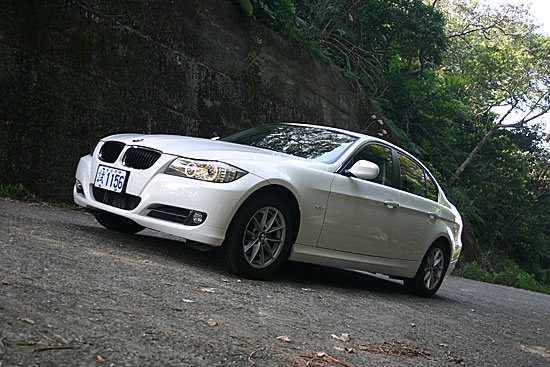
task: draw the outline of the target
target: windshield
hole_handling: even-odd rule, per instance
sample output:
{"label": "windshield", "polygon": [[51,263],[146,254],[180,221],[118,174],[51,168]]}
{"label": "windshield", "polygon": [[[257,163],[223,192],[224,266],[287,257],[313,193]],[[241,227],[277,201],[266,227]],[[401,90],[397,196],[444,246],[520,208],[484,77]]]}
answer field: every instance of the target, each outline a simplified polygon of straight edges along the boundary
{"label": "windshield", "polygon": [[358,138],[351,135],[318,127],[281,124],[275,124],[273,125],[262,125],[230,135],[219,140],[240,144],[262,148],[303,158],[315,160],[326,163],[331,163],[338,159],[344,151],[358,139]]}

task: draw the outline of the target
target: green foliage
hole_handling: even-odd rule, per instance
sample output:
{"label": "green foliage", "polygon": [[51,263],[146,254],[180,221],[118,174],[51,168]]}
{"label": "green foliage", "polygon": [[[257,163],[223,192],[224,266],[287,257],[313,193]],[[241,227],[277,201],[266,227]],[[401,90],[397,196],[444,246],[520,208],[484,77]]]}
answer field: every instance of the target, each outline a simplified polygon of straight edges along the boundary
{"label": "green foliage", "polygon": [[453,274],[457,276],[484,282],[493,282],[494,277],[492,275],[478,260],[476,260],[470,263],[467,263],[456,269]]}
{"label": "green foliage", "polygon": [[455,275],[475,280],[492,283],[524,289],[542,293],[550,294],[550,280],[548,277],[549,270],[539,272],[540,275],[535,274],[531,274],[522,269],[516,264],[512,260],[497,256],[492,260],[496,263],[491,266],[491,262],[486,259],[494,254],[483,258],[479,258],[470,263],[463,265],[455,271]]}
{"label": "green foliage", "polygon": [[245,12],[249,16],[265,17],[269,18],[277,23],[283,24],[289,20],[295,20],[296,14],[296,9],[294,3],[290,0],[238,0],[241,7]]}
{"label": "green foliage", "polygon": [[0,197],[11,198],[9,199],[15,200],[33,203],[39,203],[44,202],[21,184],[16,185],[9,185],[5,186],[0,184]]}
{"label": "green foliage", "polygon": [[[472,228],[479,243],[478,251],[491,259],[464,265],[460,272],[476,279],[535,290],[549,288],[550,248],[550,155],[547,137],[528,121],[550,110],[550,59],[550,38],[533,33],[534,25],[524,5],[505,5],[495,10],[474,1],[437,0],[437,9],[420,0],[306,0],[298,2],[249,0],[240,2],[245,12],[275,28],[298,45],[320,57],[358,82],[376,110],[377,119],[382,118],[392,140],[408,149],[427,163]],[[502,121],[494,109],[497,105],[523,114],[509,113]],[[464,171],[456,170],[466,162]]]}
{"label": "green foliage", "polygon": [[143,31],[143,27],[142,27],[141,23],[137,17],[133,16],[130,18],[130,22],[132,27],[133,28],[139,31]]}
{"label": "green foliage", "polygon": [[[548,167],[548,161],[536,146],[537,139],[526,145],[524,134],[505,132],[489,142],[484,149],[483,153],[463,175],[460,184],[456,189],[465,193],[474,200],[475,207],[481,214],[483,221],[474,222],[477,237],[483,239],[480,245],[480,250],[485,252],[497,249],[501,255],[512,259],[525,270],[529,272],[550,267],[550,217],[548,189],[548,172],[542,167]],[[465,216],[469,221],[473,218]]]}
{"label": "green foliage", "polygon": [[[383,101],[388,93],[392,75],[387,68],[392,60],[397,62],[397,72],[404,75],[404,79],[414,80],[416,75],[433,65],[441,62],[441,56],[446,44],[446,37],[443,31],[444,18],[442,14],[420,0],[394,0],[381,2],[377,0],[369,0],[362,2],[350,0],[309,0],[301,1],[296,4],[289,0],[239,0],[240,5],[246,13],[272,26],[300,46],[323,59],[349,76],[359,81],[368,95],[375,96]],[[400,127],[396,125],[392,132],[399,134]],[[396,121],[395,117],[388,114],[387,118]],[[383,111],[379,111],[380,115],[384,115]]]}
{"label": "green foliage", "polygon": [[252,4],[250,0],[238,0],[242,8],[248,16],[252,16],[253,14],[253,8]]}

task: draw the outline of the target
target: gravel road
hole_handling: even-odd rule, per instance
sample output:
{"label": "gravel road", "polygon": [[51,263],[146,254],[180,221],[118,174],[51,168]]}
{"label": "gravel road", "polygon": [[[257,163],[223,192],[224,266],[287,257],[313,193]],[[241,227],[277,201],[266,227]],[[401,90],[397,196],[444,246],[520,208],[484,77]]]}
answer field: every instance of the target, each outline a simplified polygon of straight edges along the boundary
{"label": "gravel road", "polygon": [[241,279],[226,273],[210,252],[200,252],[175,239],[148,230],[132,237],[103,229],[89,214],[45,206],[37,206],[0,199],[0,366],[271,366],[314,367],[371,366],[550,366],[550,296],[452,277],[448,278],[434,298],[424,299],[408,295],[399,282],[363,273],[288,262],[277,278],[266,282]]}

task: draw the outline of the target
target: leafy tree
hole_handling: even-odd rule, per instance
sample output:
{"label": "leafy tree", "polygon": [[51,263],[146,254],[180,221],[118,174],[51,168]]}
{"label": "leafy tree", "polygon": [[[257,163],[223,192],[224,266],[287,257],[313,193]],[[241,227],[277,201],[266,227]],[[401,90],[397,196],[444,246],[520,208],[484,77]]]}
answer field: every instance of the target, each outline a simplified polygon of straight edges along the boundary
{"label": "leafy tree", "polygon": [[[524,6],[506,5],[496,10],[472,1],[438,1],[439,7],[447,16],[446,32],[450,38],[442,68],[436,72],[447,82],[442,94],[452,93],[459,102],[467,117],[456,120],[453,126],[456,152],[452,158],[457,165],[453,173],[445,171],[450,184],[454,185],[452,192],[466,204],[465,218],[473,224],[480,243],[480,254],[491,252],[494,263],[499,256],[512,259],[526,271],[537,274],[550,266],[550,211],[548,207],[548,176],[549,154],[544,135],[534,123],[549,111],[549,80],[550,76],[549,39],[534,32],[534,25]],[[542,282],[549,278],[541,275],[537,279]]]}
{"label": "leafy tree", "polygon": [[504,284],[531,284],[538,281],[547,285],[544,289],[550,289],[550,247],[549,138],[533,124],[549,111],[550,39],[534,32],[533,22],[524,6],[507,5],[495,10],[473,0],[436,0],[431,3],[419,0],[302,0],[289,9],[288,1],[266,0],[241,0],[242,7],[252,6],[248,14],[265,20],[295,42],[360,82],[366,95],[377,110],[371,120],[381,122],[392,132],[387,138],[407,148],[429,164],[442,183],[480,243],[477,253],[482,260],[473,262],[468,271]]}
{"label": "leafy tree", "polygon": [[[533,32],[535,27],[524,5],[504,5],[498,10],[476,2],[446,0],[439,2],[441,8],[446,12],[448,17],[447,30],[450,41],[443,72],[460,80],[461,88],[459,98],[469,106],[471,115],[477,116],[477,123],[484,125],[485,133],[457,169],[450,180],[451,184],[462,174],[489,139],[502,129],[522,129],[550,111],[550,61],[547,56],[550,52],[550,39]],[[495,109],[501,112],[500,116],[494,113]]]}

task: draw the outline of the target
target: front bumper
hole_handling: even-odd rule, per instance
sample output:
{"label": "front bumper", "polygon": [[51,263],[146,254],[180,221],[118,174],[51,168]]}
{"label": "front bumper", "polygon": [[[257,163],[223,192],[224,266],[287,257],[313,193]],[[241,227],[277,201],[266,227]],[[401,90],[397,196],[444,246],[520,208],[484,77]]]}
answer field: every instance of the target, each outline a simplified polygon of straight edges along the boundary
{"label": "front bumper", "polygon": [[[177,157],[164,154],[152,167],[144,170],[133,169],[123,166],[118,162],[106,165],[116,168],[128,171],[128,175],[126,187],[124,194],[137,199],[137,206],[132,205],[132,209],[124,209],[98,201],[94,195],[93,185],[99,164],[105,164],[88,155],[81,158],[76,171],[76,183],[73,189],[73,196],[76,204],[92,210],[100,210],[118,215],[130,219],[144,227],[179,236],[188,240],[199,242],[212,246],[220,246],[225,238],[225,234],[232,218],[237,210],[251,192],[264,185],[263,180],[250,173],[230,183],[213,183],[165,174],[166,167]],[[161,219],[150,216],[153,209],[164,206],[206,213],[206,218],[204,222],[198,225],[187,225],[170,220]]]}

